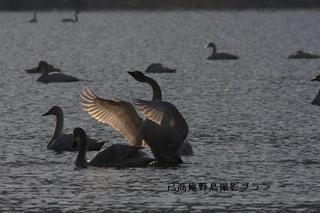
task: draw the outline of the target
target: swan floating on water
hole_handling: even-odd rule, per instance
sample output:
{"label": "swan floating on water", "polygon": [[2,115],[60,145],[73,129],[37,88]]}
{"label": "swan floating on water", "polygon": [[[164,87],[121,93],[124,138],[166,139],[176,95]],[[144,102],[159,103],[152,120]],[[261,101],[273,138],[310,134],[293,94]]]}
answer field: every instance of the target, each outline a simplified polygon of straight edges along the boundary
{"label": "swan floating on water", "polygon": [[166,67],[163,67],[162,64],[158,63],[154,63],[150,65],[149,65],[146,70],[145,72],[148,73],[173,73],[177,71],[175,69],[171,69]]}
{"label": "swan floating on water", "polygon": [[320,58],[320,56],[318,55],[307,53],[301,50],[298,50],[297,52],[289,56],[288,59],[313,59]]}
{"label": "swan floating on water", "polygon": [[88,166],[103,167],[144,167],[146,166],[155,159],[150,158],[143,152],[141,150],[143,147],[132,146],[124,144],[114,144],[97,153],[88,163],[86,158],[87,144],[87,137],[85,132],[82,128],[76,127],[73,132],[74,146],[79,147],[79,151],[75,163],[76,166],[84,168]]}
{"label": "swan floating on water", "polygon": [[127,139],[129,144],[135,146],[141,146],[145,143],[149,146],[157,162],[155,165],[161,165],[170,166],[182,163],[182,160],[178,150],[182,143],[184,135],[181,134],[181,131],[176,131],[187,125],[181,114],[179,112],[172,104],[163,101],[156,104],[152,103],[152,101],[146,101],[138,99],[134,99],[134,104],[140,112],[146,115],[147,119],[143,120],[134,108],[131,103],[118,99],[111,100],[109,99],[103,99],[95,95],[91,90],[87,88],[80,95],[80,102],[85,110],[95,119],[111,126],[122,134]]}
{"label": "swan floating on water", "polygon": [[[128,71],[128,75],[129,74],[136,80],[140,82],[146,83],[150,85],[153,91],[153,95],[152,100],[153,104],[161,103],[162,101],[162,94],[161,89],[157,82],[153,79],[143,74],[142,72],[138,71],[132,71],[134,72]],[[180,147],[179,150],[180,155],[186,156],[189,155],[193,155],[193,150],[192,146],[189,142],[185,141],[186,138],[189,130],[188,125],[183,125],[183,129],[177,130],[175,131],[179,131],[183,132],[183,136],[182,139],[184,141]],[[180,122],[184,122],[187,124],[186,121],[182,121]],[[146,110],[144,114],[147,113]]]}
{"label": "swan floating on water", "polygon": [[[56,117],[56,124],[53,136],[47,145],[47,149],[58,151],[72,151],[79,150],[79,147],[73,147],[73,138],[72,134],[64,134],[63,131],[64,119],[63,110],[58,106],[53,106],[48,112],[43,114],[42,116],[53,115],[57,116]],[[92,151],[96,151],[100,150],[103,145],[106,143],[104,142],[98,142],[98,140],[89,138],[91,139],[88,139],[88,150]]]}
{"label": "swan floating on water", "polygon": [[47,66],[44,64],[47,64],[48,68],[48,72],[61,72],[61,70],[57,68],[56,68],[52,65],[49,64],[45,61],[40,61],[38,64],[38,66],[30,69],[24,70],[28,73],[40,73],[42,72],[40,68],[40,67],[45,66]]}
{"label": "swan floating on water", "polygon": [[46,63],[42,63],[40,67],[39,65],[39,69],[42,74],[41,75],[37,80],[39,82],[47,83],[54,82],[75,82],[79,81],[79,79],[62,73],[60,72],[51,72],[49,71],[49,67],[47,63],[45,62]]}
{"label": "swan floating on water", "polygon": [[33,18],[29,20],[29,23],[37,23],[37,13],[35,10],[33,13]]}
{"label": "swan floating on water", "polygon": [[73,23],[78,22],[78,14],[81,12],[77,10],[76,9],[75,13],[74,17],[75,15],[74,19],[70,18],[62,19],[61,22],[65,22],[63,23],[69,22]]}
{"label": "swan floating on water", "polygon": [[212,42],[210,43],[206,46],[204,47],[206,48],[210,48],[210,46],[213,50],[212,54],[206,59],[210,60],[235,60],[239,58],[240,57],[227,53],[220,52],[222,53],[217,52],[217,50],[216,45]]}

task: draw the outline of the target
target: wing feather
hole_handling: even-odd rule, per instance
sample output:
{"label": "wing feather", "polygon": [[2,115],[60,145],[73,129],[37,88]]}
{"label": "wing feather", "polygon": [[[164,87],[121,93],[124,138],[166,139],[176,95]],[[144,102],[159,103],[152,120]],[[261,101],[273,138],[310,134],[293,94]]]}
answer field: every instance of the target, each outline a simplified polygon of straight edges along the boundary
{"label": "wing feather", "polygon": [[127,139],[130,144],[136,145],[137,141],[141,140],[139,134],[139,130],[142,119],[139,116],[131,104],[128,102],[117,99],[113,100],[103,99],[95,95],[90,89],[86,88],[80,95],[80,102],[84,109],[86,111],[94,118],[99,121],[105,124],[108,124],[119,132]]}

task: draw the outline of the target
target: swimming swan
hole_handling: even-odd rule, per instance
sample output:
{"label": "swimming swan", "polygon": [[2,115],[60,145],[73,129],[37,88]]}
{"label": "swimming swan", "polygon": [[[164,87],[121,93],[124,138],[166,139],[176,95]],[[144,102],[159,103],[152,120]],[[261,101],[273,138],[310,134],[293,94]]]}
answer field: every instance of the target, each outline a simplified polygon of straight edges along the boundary
{"label": "swimming swan", "polygon": [[[153,93],[152,101],[156,104],[162,101],[162,94],[161,89],[157,82],[153,79],[145,75],[141,72],[140,71],[136,71],[132,72],[128,71],[129,74],[136,80],[140,82],[143,82],[148,84],[152,87]],[[183,140],[187,139],[186,138],[188,134],[189,128],[188,130],[188,125],[183,126],[185,129],[180,130],[185,133],[183,138],[181,139],[184,141],[179,149],[180,156],[181,155],[185,155],[183,156],[189,155],[193,155],[193,150],[192,145],[188,142]]]}
{"label": "swimming swan", "polygon": [[301,50],[298,50],[297,52],[291,55],[289,55],[288,59],[311,59],[320,58],[320,56],[318,55],[307,53]]}
{"label": "swimming swan", "polygon": [[28,73],[40,73],[42,72],[40,68],[42,66],[46,66],[43,64],[47,64],[48,66],[48,71],[51,72],[61,72],[61,70],[56,68],[53,66],[49,64],[45,61],[40,61],[38,64],[38,66],[30,69],[24,70]]}
{"label": "swimming swan", "polygon": [[212,43],[210,43],[204,48],[209,48],[210,46],[213,50],[212,54],[206,59],[210,60],[235,60],[239,58],[240,57],[231,54],[225,53],[219,53],[216,51],[217,49],[215,44],[211,42]]}
{"label": "swimming swan", "polygon": [[[47,149],[58,151],[70,151],[79,150],[79,147],[73,147],[73,138],[72,134],[64,134],[63,132],[64,118],[62,109],[58,106],[53,106],[48,112],[43,114],[42,116],[53,115],[57,116],[56,117],[56,126],[52,138],[47,145]],[[99,142],[95,139],[89,139],[88,148],[88,150],[93,151],[97,151],[101,149],[105,142]]]}
{"label": "swimming swan", "polygon": [[150,65],[149,65],[146,70],[145,72],[148,73],[172,73],[177,71],[175,69],[171,69],[166,67],[163,67],[162,64],[158,63],[154,63]]}
{"label": "swimming swan", "polygon": [[33,18],[29,20],[29,23],[37,23],[37,13],[38,12],[34,11],[33,16]]}
{"label": "swimming swan", "polygon": [[60,72],[51,72],[49,71],[49,67],[47,63],[45,62],[46,63],[42,63],[40,67],[39,65],[39,70],[40,70],[42,74],[41,75],[37,80],[39,82],[47,83],[54,82],[75,82],[79,81],[79,79],[62,73]]}
{"label": "swimming swan", "polygon": [[77,10],[75,12],[75,16],[74,14],[75,18],[73,19],[70,18],[62,19],[61,22],[72,22],[73,23],[78,22],[78,14],[81,12]]}
{"label": "swimming swan", "polygon": [[75,162],[75,166],[84,168],[88,166],[103,167],[142,167],[146,166],[155,159],[150,158],[143,152],[141,150],[143,147],[132,146],[124,144],[114,144],[97,153],[88,163],[86,158],[87,144],[87,137],[85,132],[82,128],[76,127],[73,132],[74,146],[79,147],[79,151]]}
{"label": "swimming swan", "polygon": [[186,125],[186,122],[182,122],[183,117],[173,105],[167,102],[160,102],[155,104],[150,101],[146,101],[138,99],[133,100],[135,105],[139,111],[147,115],[148,119],[143,120],[138,114],[131,103],[117,99],[111,100],[107,99],[103,99],[95,95],[91,90],[87,88],[80,95],[80,102],[85,110],[95,119],[111,126],[122,134],[128,141],[129,145],[142,146],[144,142],[150,147],[154,157],[159,165],[175,165],[183,162],[178,151],[178,149],[183,142],[181,132],[176,130],[181,128],[182,125]]}

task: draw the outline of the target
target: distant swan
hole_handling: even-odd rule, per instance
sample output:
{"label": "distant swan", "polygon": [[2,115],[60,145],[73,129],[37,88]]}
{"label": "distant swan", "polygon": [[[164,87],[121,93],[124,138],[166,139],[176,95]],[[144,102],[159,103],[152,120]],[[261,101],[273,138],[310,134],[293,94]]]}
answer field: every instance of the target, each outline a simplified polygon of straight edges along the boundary
{"label": "distant swan", "polygon": [[60,72],[51,72],[49,71],[49,67],[47,63],[42,63],[40,67],[39,65],[39,69],[42,74],[41,75],[37,80],[39,82],[47,83],[54,82],[75,82],[79,81],[79,79],[62,73]]}
{"label": "distant swan", "polygon": [[289,56],[288,59],[313,59],[320,58],[320,56],[318,55],[307,53],[301,50],[298,50],[297,52]]}
{"label": "distant swan", "polygon": [[172,73],[177,71],[175,69],[171,69],[166,67],[163,67],[162,64],[158,63],[154,63],[150,65],[149,65],[146,70],[145,72],[148,73]]}
{"label": "distant swan", "polygon": [[48,72],[61,72],[61,70],[49,64],[45,61],[40,61],[38,64],[38,66],[30,69],[24,70],[28,73],[40,73],[42,72],[40,68],[40,67],[45,66],[47,66],[44,64],[47,64],[48,68]]}
{"label": "distant swan", "polygon": [[78,22],[78,14],[80,13],[77,9],[75,12],[75,18],[73,19],[70,18],[62,19],[61,22],[72,22],[73,23]]}
{"label": "distant swan", "polygon": [[[152,88],[153,92],[153,95],[152,100],[154,104],[157,104],[157,102],[161,102],[162,100],[162,94],[161,89],[157,82],[153,79],[145,75],[141,72],[140,71],[136,71],[132,72],[128,71],[128,72],[135,80],[149,84]],[[188,134],[189,128],[188,130],[188,125],[185,125],[184,128],[186,129],[181,129],[182,132],[184,132],[184,137],[181,139],[184,141],[179,149],[180,156],[181,155],[185,155],[183,156],[189,155],[193,155],[193,150],[192,145],[188,142],[183,140],[187,139],[186,138]]]}
{"label": "distant swan", "polygon": [[181,131],[176,131],[187,125],[184,119],[175,106],[167,102],[162,101],[155,104],[150,101],[135,99],[134,103],[138,110],[148,117],[144,121],[138,114],[132,105],[128,102],[117,99],[112,100],[108,99],[103,99],[95,95],[91,90],[87,88],[80,94],[80,102],[85,110],[94,118],[101,122],[109,125],[120,132],[128,141],[130,145],[139,146],[143,145],[144,143],[148,144],[157,162],[156,165],[175,165],[183,162],[178,150],[183,141]]}
{"label": "distant swan", "polygon": [[[311,103],[313,105],[315,105],[320,106],[320,88],[319,91],[316,97],[315,97]],[[320,81],[320,75],[318,75],[312,79],[310,80],[313,81]]]}
{"label": "distant swan", "polygon": [[150,158],[143,152],[141,150],[143,147],[132,146],[123,144],[114,144],[97,153],[88,163],[86,158],[87,144],[87,137],[85,132],[82,128],[76,127],[73,132],[74,144],[75,147],[79,146],[79,151],[76,159],[75,164],[78,167],[86,168],[87,166],[102,167],[142,167],[146,166],[151,162],[155,159]]}
{"label": "distant swan", "polygon": [[213,50],[212,54],[206,59],[210,60],[235,60],[239,58],[240,57],[227,53],[219,53],[218,54],[217,49],[215,44],[211,42],[212,43],[210,43],[204,48],[209,48],[210,46]]}
{"label": "distant swan", "polygon": [[37,23],[37,13],[38,12],[34,11],[33,16],[33,18],[29,20],[29,23]]}
{"label": "distant swan", "polygon": [[[53,115],[57,116],[56,117],[56,125],[52,139],[51,139],[47,145],[47,149],[49,149],[57,151],[70,151],[79,150],[79,147],[73,147],[73,138],[72,134],[64,134],[63,132],[64,118],[62,109],[58,106],[53,106],[48,112],[43,114],[42,116]],[[93,150],[97,151],[101,149],[105,142],[99,142],[95,139],[89,139],[88,148],[88,150],[93,151]]]}

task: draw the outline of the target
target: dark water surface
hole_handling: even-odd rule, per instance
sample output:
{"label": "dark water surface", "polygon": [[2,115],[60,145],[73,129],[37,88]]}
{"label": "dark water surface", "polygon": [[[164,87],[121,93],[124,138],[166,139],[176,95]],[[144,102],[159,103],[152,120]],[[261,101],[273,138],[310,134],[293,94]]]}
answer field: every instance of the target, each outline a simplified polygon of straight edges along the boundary
{"label": "dark water surface", "polygon": [[[0,13],[0,81],[1,99],[0,188],[0,211],[61,212],[81,210],[85,212],[120,211],[136,212],[149,211],[157,212],[174,211],[208,212],[213,210],[254,212],[262,209],[275,212],[293,210],[302,212],[320,209],[320,128],[320,108],[310,104],[320,85],[309,80],[320,71],[320,60],[286,60],[287,56],[299,49],[320,54],[320,15],[319,11],[235,12],[219,12],[191,11],[186,12],[84,12],[79,15],[80,22],[76,24],[63,24],[59,20],[74,14],[53,12],[38,14],[38,24],[28,24],[31,13]],[[185,164],[175,168],[162,169],[152,168],[115,169],[111,168],[74,170],[73,162],[77,153],[57,154],[45,148],[50,138],[55,124],[54,117],[41,117],[52,105],[60,105],[65,111],[65,131],[70,133],[75,126],[83,127],[90,136],[106,140],[110,143],[126,142],[122,136],[111,128],[97,122],[83,111],[79,103],[79,93],[87,86],[104,98],[119,97],[129,101],[131,90],[135,97],[151,99],[151,88],[134,80],[125,71],[129,69],[144,69],[155,61],[178,70],[176,74],[151,75],[162,87],[164,99],[173,103],[179,108],[189,123],[190,131],[187,140],[194,146],[195,156],[184,158]],[[33,67],[40,60],[46,60],[66,72],[85,80],[77,83],[44,84],[36,82],[38,75],[25,74],[24,69]],[[172,192],[167,190],[171,182],[187,183],[228,183],[237,181],[250,184],[245,192],[203,191]],[[203,47],[210,41],[215,41],[219,50],[239,55],[241,60],[231,61],[210,61],[204,60],[211,52]],[[272,182],[268,190],[255,190],[254,183]],[[90,151],[88,158],[96,154]]]}

